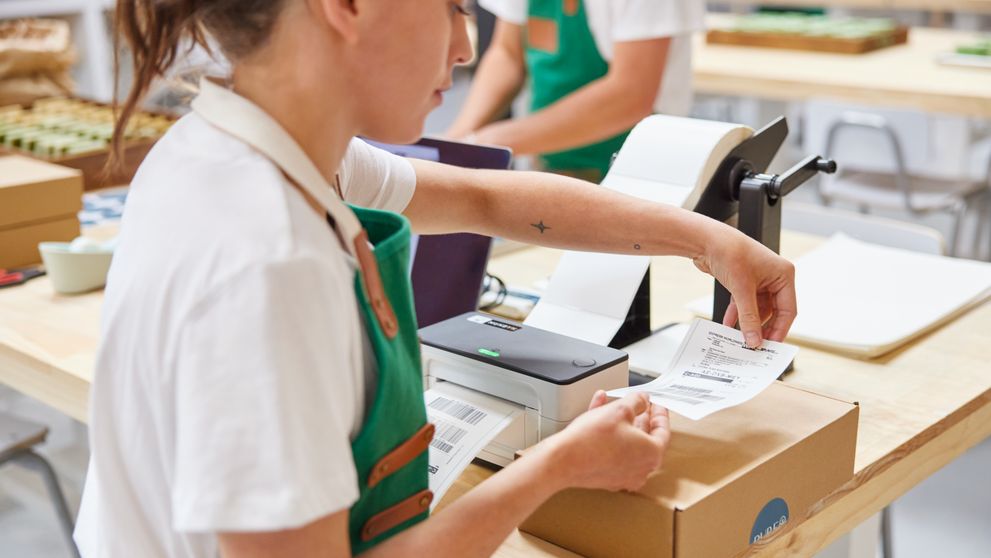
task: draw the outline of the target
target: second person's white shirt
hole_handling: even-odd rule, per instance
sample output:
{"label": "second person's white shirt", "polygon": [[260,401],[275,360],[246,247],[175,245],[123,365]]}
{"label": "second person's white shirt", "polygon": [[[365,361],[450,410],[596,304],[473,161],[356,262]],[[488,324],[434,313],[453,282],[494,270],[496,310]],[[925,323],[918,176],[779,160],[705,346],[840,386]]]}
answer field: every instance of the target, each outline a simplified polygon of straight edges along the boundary
{"label": "second person's white shirt", "polygon": [[[704,29],[705,3],[700,0],[581,0],[585,5],[589,26],[601,56],[608,62],[613,59],[615,43],[672,37],[661,88],[653,109],[659,113],[685,117],[690,112],[692,101],[691,34]],[[478,0],[481,6],[507,22],[525,26],[528,16],[528,0]]]}

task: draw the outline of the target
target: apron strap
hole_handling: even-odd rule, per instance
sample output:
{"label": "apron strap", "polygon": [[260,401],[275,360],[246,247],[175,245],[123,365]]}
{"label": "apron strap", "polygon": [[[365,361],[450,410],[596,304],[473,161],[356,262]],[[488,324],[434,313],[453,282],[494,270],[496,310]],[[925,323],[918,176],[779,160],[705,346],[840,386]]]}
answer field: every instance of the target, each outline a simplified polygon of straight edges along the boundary
{"label": "apron strap", "polygon": [[355,215],[338,196],[296,141],[273,119],[259,107],[205,76],[200,82],[200,95],[193,100],[192,107],[202,118],[217,128],[243,141],[269,158],[292,181],[323,208],[335,224],[343,240],[344,249],[355,259],[361,271],[362,285],[381,328],[388,338],[394,338],[398,333],[398,321],[385,293],[375,258],[365,230]]}

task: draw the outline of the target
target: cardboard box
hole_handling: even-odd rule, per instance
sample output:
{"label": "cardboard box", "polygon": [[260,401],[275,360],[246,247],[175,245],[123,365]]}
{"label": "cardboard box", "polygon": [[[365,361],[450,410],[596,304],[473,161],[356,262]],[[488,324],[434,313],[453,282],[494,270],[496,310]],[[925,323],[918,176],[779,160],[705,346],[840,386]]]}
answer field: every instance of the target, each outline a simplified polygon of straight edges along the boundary
{"label": "cardboard box", "polygon": [[41,262],[37,243],[44,241],[69,241],[78,236],[80,231],[78,215],[82,205],[83,179],[80,171],[63,167],[20,155],[0,156],[0,268],[14,268]]}
{"label": "cardboard box", "polygon": [[749,403],[719,412],[697,423],[672,414],[673,438],[662,470],[651,477],[645,487],[636,493],[575,489],[567,490],[553,497],[524,522],[519,529],[587,557],[721,558],[739,555],[755,542],[786,532],[804,520],[817,503],[853,477],[859,407],[777,382]]}

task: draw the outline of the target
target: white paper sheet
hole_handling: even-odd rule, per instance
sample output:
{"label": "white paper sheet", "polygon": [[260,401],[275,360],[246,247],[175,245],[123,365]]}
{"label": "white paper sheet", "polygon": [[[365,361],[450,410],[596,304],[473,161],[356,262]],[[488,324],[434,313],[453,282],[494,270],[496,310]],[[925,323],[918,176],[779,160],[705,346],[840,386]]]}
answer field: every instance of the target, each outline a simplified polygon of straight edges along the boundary
{"label": "white paper sheet", "polygon": [[608,345],[623,323],[649,264],[649,258],[645,257],[577,252],[566,252],[551,278],[546,293],[528,316],[524,324],[601,345]]}
{"label": "white paper sheet", "polygon": [[[789,339],[861,357],[879,356],[951,319],[965,309],[991,297],[991,264],[912,252],[865,243],[838,233],[817,249],[796,260],[796,284],[799,312],[789,334]],[[710,315],[711,297],[692,302],[689,307],[696,315]]]}
{"label": "white paper sheet", "polygon": [[426,390],[424,397],[428,419],[437,428],[429,449],[429,487],[434,494],[431,508],[441,501],[444,494],[483,448],[487,445],[522,412],[511,405],[478,394],[468,397],[458,392],[466,390],[443,384],[435,389]]}
{"label": "white paper sheet", "polygon": [[651,401],[692,420],[699,420],[715,412],[744,403],[759,394],[783,373],[798,351],[798,347],[767,341],[758,349],[747,349],[741,332],[711,321],[696,319],[692,324],[669,369],[657,379],[647,384],[614,390],[607,393],[613,397],[621,397],[631,393],[644,392],[650,395]]}

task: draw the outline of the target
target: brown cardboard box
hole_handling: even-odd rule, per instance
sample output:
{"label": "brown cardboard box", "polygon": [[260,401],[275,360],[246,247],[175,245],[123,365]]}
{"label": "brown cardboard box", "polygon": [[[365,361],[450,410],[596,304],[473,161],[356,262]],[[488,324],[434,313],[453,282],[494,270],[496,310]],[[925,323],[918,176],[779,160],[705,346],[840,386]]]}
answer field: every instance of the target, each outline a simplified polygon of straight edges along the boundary
{"label": "brown cardboard box", "polygon": [[80,230],[77,214],[81,208],[83,185],[82,172],[19,155],[0,156],[0,268],[14,268],[40,262],[38,243],[44,241],[69,241],[79,235]]}
{"label": "brown cardboard box", "polygon": [[672,414],[673,437],[663,468],[637,493],[573,489],[557,494],[522,524],[519,529],[587,557],[716,558],[732,557],[746,550],[752,542],[788,531],[803,520],[816,503],[853,477],[859,407],[777,382],[753,400],[695,422]]}

